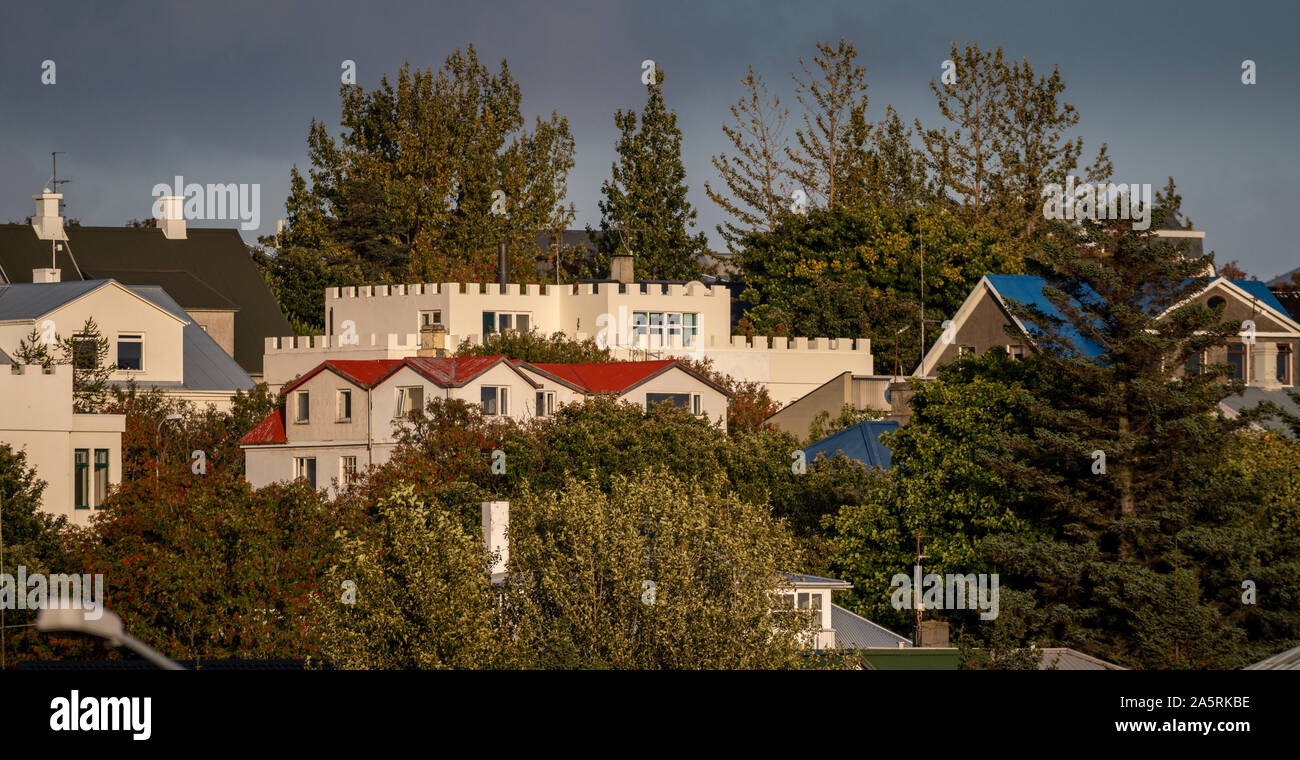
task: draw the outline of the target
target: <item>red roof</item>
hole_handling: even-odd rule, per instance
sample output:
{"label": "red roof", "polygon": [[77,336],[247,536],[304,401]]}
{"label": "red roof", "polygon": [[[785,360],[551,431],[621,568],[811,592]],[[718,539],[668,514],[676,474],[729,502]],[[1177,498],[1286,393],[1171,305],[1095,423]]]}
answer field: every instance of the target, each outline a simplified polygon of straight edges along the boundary
{"label": "red roof", "polygon": [[376,360],[335,360],[325,361],[282,389],[282,393],[286,393],[300,386],[310,379],[324,370],[329,369],[362,388],[371,387],[373,383],[385,375],[396,366],[403,363],[403,359],[378,359]]}
{"label": "red roof", "polygon": [[238,441],[239,445],[250,444],[267,444],[286,443],[287,439],[285,427],[285,411],[283,405],[267,417],[247,434]]}
{"label": "red roof", "polygon": [[406,365],[431,381],[443,387],[459,387],[469,382],[505,358],[500,355],[476,357],[417,357],[401,359],[352,360],[335,360],[325,361],[282,389],[283,393],[291,392],[324,370],[329,369],[349,381],[362,388],[372,388]]}
{"label": "red roof", "polygon": [[555,377],[591,393],[615,392],[620,393],[677,363],[675,360],[659,360],[655,361],[553,364],[546,363],[525,365]]}

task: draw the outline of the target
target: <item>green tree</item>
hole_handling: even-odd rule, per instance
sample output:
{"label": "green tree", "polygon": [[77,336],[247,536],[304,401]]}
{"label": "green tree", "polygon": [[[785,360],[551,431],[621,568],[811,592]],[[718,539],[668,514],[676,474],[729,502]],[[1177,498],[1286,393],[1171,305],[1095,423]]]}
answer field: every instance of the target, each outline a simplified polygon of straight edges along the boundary
{"label": "green tree", "polygon": [[[878,207],[861,209],[812,210],[806,215],[786,214],[775,232],[749,235],[737,260],[748,288],[741,297],[749,304],[742,326],[761,334],[870,338],[877,367],[893,367],[895,335],[903,328],[898,348],[905,372],[920,355],[922,297],[927,320],[941,320],[953,314],[985,272],[1017,272],[1020,265],[1005,254],[995,232],[969,226],[952,212]],[[938,337],[938,330],[926,330],[927,343]]]}
{"label": "green tree", "polygon": [[[26,453],[0,441],[0,571],[15,578],[19,567],[24,567],[28,575],[77,572],[67,560],[63,539],[67,524],[66,518],[43,511],[40,505],[46,484],[28,464]],[[0,594],[0,608],[4,609],[3,626],[0,630],[0,658],[6,667],[18,660],[39,658],[45,643],[32,629],[23,627],[32,623],[36,612],[29,609],[18,609],[13,598],[14,589],[8,588]],[[28,589],[18,588],[17,593],[26,594]]]}
{"label": "green tree", "polygon": [[630,251],[634,257],[637,276],[644,279],[694,280],[706,273],[702,258],[708,251],[707,239],[703,232],[694,233],[696,211],[687,199],[686,173],[681,158],[681,135],[675,111],[666,108],[662,87],[664,73],[658,69],[654,81],[647,85],[648,100],[639,120],[636,111],[617,110],[614,120],[620,135],[615,147],[619,157],[611,167],[611,177],[602,184],[600,232],[587,229],[599,251],[606,256],[621,250]]}
{"label": "green tree", "polygon": [[309,133],[310,185],[294,167],[286,206],[287,225],[282,233],[261,240],[285,260],[263,265],[281,297],[308,293],[309,303],[285,303],[286,312],[308,327],[319,328],[323,309],[319,284],[422,281],[482,281],[493,277],[498,242],[508,243],[514,280],[525,283],[535,273],[534,234],[545,227],[563,199],[567,173],[573,164],[574,144],[565,119],[554,113],[525,130],[520,89],[504,61],[493,75],[470,48],[450,54],[438,72],[401,67],[394,84],[385,76],[376,90],[368,92],[358,85],[341,86],[343,132],[337,140],[314,118]]}
{"label": "green tree", "polygon": [[456,352],[456,356],[486,356],[503,355],[510,359],[536,363],[581,363],[614,361],[608,349],[600,348],[594,339],[588,338],[581,341],[569,338],[564,332],[556,332],[549,336],[533,330],[527,332],[491,333],[479,344],[462,343]]}
{"label": "green tree", "polygon": [[653,469],[637,476],[617,475],[608,489],[589,480],[568,480],[561,491],[527,488],[512,506],[506,609],[526,667],[676,669],[795,668],[807,664],[799,639],[813,630],[814,618],[794,609],[783,613],[776,593],[781,573],[799,562],[794,543],[785,528],[762,506],[718,495],[718,490]]}
{"label": "green tree", "polygon": [[110,347],[108,339],[102,335],[94,318],[88,316],[81,329],[73,335],[63,339],[60,344],[61,363],[71,364],[73,369],[74,412],[84,414],[98,413],[105,405],[111,392],[110,379],[116,368],[108,359]]}
{"label": "green tree", "polygon": [[466,529],[458,518],[421,502],[410,485],[399,486],[378,501],[363,535],[348,534],[342,537],[339,560],[326,571],[322,592],[313,599],[313,610],[319,625],[323,657],[334,666],[349,669],[413,669],[486,668],[501,665],[506,641],[498,637],[497,602],[489,580],[491,561],[481,535]]}

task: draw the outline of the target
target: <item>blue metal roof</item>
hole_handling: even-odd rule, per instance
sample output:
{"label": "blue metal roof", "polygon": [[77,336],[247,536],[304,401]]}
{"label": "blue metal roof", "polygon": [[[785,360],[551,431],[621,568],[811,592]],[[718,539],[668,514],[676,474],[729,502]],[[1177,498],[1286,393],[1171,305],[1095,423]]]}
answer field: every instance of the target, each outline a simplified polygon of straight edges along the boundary
{"label": "blue metal roof", "polygon": [[1289,313],[1277,298],[1268,288],[1266,283],[1256,280],[1232,280],[1231,282],[1270,307],[1289,317]]}
{"label": "blue metal roof", "polygon": [[847,457],[860,462],[869,467],[878,467],[882,469],[890,469],[890,451],[879,439],[880,435],[897,430],[900,422],[894,421],[869,420],[857,424],[805,447],[804,451],[809,462],[815,460],[818,454],[824,454],[828,460],[832,458],[840,451]]}
{"label": "blue metal roof", "polygon": [[[1004,275],[990,274],[985,277],[1004,301],[1013,300],[1027,307],[1036,307],[1048,317],[1063,318],[1055,306],[1043,295],[1042,290],[1047,283],[1040,277],[1028,275]],[[1057,333],[1068,345],[1072,345],[1075,352],[1087,358],[1096,358],[1106,353],[1104,347],[1081,335],[1071,323],[1067,321],[1059,327]],[[1046,333],[1045,326],[1036,324],[1032,320],[1020,319],[1030,333],[1030,338],[1037,341]]]}

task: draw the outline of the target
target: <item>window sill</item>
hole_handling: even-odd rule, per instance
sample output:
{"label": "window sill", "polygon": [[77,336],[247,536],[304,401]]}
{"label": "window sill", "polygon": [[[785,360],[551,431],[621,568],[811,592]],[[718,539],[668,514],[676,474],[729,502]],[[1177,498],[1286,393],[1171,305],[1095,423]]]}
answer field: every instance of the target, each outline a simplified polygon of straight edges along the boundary
{"label": "window sill", "polygon": [[88,510],[91,508],[87,505],[76,505],[75,504],[74,509],[81,510]]}

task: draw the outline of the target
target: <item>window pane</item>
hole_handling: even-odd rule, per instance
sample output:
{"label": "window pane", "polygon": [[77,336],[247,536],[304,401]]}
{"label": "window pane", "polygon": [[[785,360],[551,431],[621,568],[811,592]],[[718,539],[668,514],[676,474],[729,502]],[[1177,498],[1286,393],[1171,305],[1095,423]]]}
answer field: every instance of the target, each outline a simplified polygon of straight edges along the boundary
{"label": "window pane", "polygon": [[545,416],[545,392],[537,392],[536,397],[536,405],[535,416],[540,417]]}
{"label": "window pane", "polygon": [[351,390],[341,390],[338,396],[338,406],[337,415],[339,420],[348,420],[351,416]]}
{"label": "window pane", "polygon": [[142,369],[142,350],[143,346],[141,336],[137,335],[124,335],[118,337],[117,356],[117,369],[132,370],[138,371]]}
{"label": "window pane", "polygon": [[1233,367],[1231,379],[1243,379],[1245,376],[1245,350],[1243,344],[1230,344],[1228,347],[1228,361]]}
{"label": "window pane", "polygon": [[515,324],[516,328],[520,333],[529,331],[530,319],[529,315],[523,314],[515,316]]}
{"label": "window pane", "polygon": [[414,387],[409,390],[409,408],[405,411],[419,411],[424,409],[423,398],[423,387]]}
{"label": "window pane", "polygon": [[308,458],[306,461],[306,477],[313,488],[316,487],[317,480],[316,479],[316,462],[315,458]]}
{"label": "window pane", "polygon": [[95,449],[93,506],[97,508],[102,506],[108,487],[108,457],[109,453],[107,449]]}
{"label": "window pane", "polygon": [[87,369],[94,368],[97,362],[98,347],[94,340],[82,338],[84,336],[76,336],[74,339],[74,354],[73,359],[75,368]]}
{"label": "window pane", "polygon": [[481,388],[481,402],[484,415],[497,415],[497,399],[496,388],[485,386]]}
{"label": "window pane", "polygon": [[89,506],[89,449],[75,449],[74,454],[74,505],[79,508],[85,508]]}
{"label": "window pane", "polygon": [[485,337],[489,334],[496,331],[496,316],[494,312],[489,312],[485,311],[482,315],[483,336]]}
{"label": "window pane", "polygon": [[693,396],[693,412],[696,416],[701,414],[701,397],[698,393]]}
{"label": "window pane", "polygon": [[647,335],[647,331],[648,317],[646,312],[634,312],[632,318],[633,332],[634,336],[642,336]]}
{"label": "window pane", "polygon": [[512,315],[503,313],[498,315],[498,320],[499,330],[502,332],[513,327],[512,319]]}
{"label": "window pane", "polygon": [[675,406],[684,409],[691,409],[691,394],[685,393],[647,393],[646,397],[647,409],[657,404],[665,402],[670,402]]}
{"label": "window pane", "polygon": [[510,413],[509,396],[509,389],[505,387],[502,387],[498,389],[499,391],[499,413],[504,416],[508,416]]}

